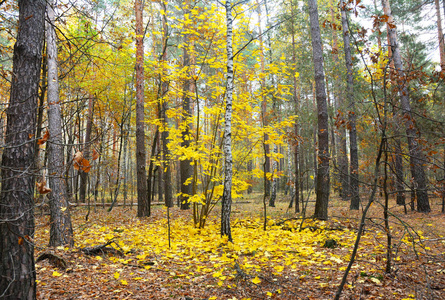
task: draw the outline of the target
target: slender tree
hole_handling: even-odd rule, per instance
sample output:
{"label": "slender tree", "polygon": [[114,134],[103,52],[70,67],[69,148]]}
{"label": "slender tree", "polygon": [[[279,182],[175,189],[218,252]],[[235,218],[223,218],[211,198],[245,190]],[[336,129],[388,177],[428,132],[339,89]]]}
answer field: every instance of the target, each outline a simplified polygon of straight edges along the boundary
{"label": "slender tree", "polygon": [[308,0],[311,32],[315,79],[315,91],[317,104],[318,120],[318,160],[316,188],[316,200],[314,217],[321,220],[324,220],[328,218],[328,205],[330,188],[329,169],[329,144],[328,121],[327,103],[326,99],[325,80],[323,65],[323,56],[318,14],[317,1],[315,0]]}
{"label": "slender tree", "polygon": [[54,28],[55,24],[55,15],[52,1],[49,1],[47,5],[46,34],[48,77],[47,97],[48,103],[48,130],[49,134],[48,145],[48,165],[49,187],[52,191],[49,194],[50,218],[50,238],[49,245],[54,246],[67,245],[74,246],[73,232],[70,215],[69,204],[66,183],[63,177],[64,173],[64,151],[62,135],[62,116],[59,95],[58,65],[56,36]]}
{"label": "slender tree", "polygon": [[232,127],[231,129],[232,121],[232,102],[234,85],[233,56],[232,40],[233,30],[232,3],[231,0],[226,0],[225,6],[226,12],[226,23],[227,29],[226,38],[227,66],[226,81],[227,79],[226,88],[226,103],[225,114],[224,137],[223,147],[224,157],[224,187],[222,200],[221,221],[221,236],[227,236],[229,241],[232,241],[230,221],[231,206],[232,200],[232,177],[233,173],[232,166],[232,139],[231,135]]}
{"label": "slender tree", "polygon": [[345,0],[341,0],[340,4],[342,24],[344,48],[346,69],[347,69],[347,99],[349,115],[349,122],[350,160],[350,178],[349,180],[350,184],[349,191],[351,199],[350,200],[350,209],[358,210],[360,205],[359,190],[359,181],[358,170],[359,166],[358,157],[356,121],[356,115],[354,95],[354,83],[352,66],[353,66],[350,43],[350,35],[347,16],[346,13],[346,4]]}
{"label": "slender tree", "polygon": [[136,71],[136,155],[137,181],[138,217],[143,217],[150,216],[150,206],[149,199],[147,199],[147,191],[146,168],[145,169],[146,161],[144,118],[144,68],[143,64],[144,60],[144,45],[143,41],[144,37],[143,14],[143,9],[144,5],[142,0],[135,0],[136,30],[136,63],[135,67]]}
{"label": "slender tree", "polygon": [[19,0],[19,21],[18,33],[14,48],[13,67],[9,105],[6,111],[7,119],[5,142],[1,165],[0,226],[0,299],[36,299],[36,274],[34,260],[34,245],[32,241],[34,234],[34,197],[35,175],[35,137],[38,89],[40,75],[44,34],[45,1],[39,0]]}
{"label": "slender tree", "polygon": [[384,12],[388,19],[388,36],[392,53],[392,61],[393,59],[400,100],[401,108],[405,124],[408,141],[408,146],[410,157],[411,170],[414,183],[414,188],[417,198],[417,210],[420,212],[427,212],[431,211],[428,197],[426,179],[423,163],[424,159],[421,147],[418,141],[418,130],[412,114],[408,87],[402,62],[395,24],[391,11],[389,0],[382,0],[382,4]]}

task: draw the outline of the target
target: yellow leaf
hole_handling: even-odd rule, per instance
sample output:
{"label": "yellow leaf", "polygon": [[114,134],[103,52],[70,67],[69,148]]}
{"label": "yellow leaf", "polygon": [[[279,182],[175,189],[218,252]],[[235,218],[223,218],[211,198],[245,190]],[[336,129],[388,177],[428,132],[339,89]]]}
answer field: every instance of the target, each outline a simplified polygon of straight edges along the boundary
{"label": "yellow leaf", "polygon": [[62,274],[56,271],[55,270],[52,274],[53,277],[58,277],[62,276]]}
{"label": "yellow leaf", "polygon": [[259,284],[261,281],[258,277],[257,275],[253,280],[252,278],[252,282],[255,284]]}
{"label": "yellow leaf", "polygon": [[269,292],[267,292],[267,296],[272,297],[273,295],[273,293]]}
{"label": "yellow leaf", "polygon": [[64,212],[66,211],[67,207],[61,207],[61,211]]}
{"label": "yellow leaf", "polygon": [[122,280],[120,281],[122,285],[128,285],[128,282],[126,280]]}
{"label": "yellow leaf", "polygon": [[115,272],[114,274],[114,278],[117,279],[119,279],[120,275],[120,273],[119,272]]}

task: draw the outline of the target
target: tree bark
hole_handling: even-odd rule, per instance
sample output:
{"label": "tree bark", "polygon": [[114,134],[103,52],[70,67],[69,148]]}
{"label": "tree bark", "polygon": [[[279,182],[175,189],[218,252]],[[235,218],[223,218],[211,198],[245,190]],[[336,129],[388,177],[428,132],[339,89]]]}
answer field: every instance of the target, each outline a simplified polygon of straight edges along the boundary
{"label": "tree bark", "polygon": [[388,16],[388,35],[392,52],[399,93],[401,101],[401,107],[404,121],[405,121],[406,132],[408,140],[408,145],[410,157],[410,162],[415,192],[417,199],[417,210],[420,212],[428,212],[431,210],[428,198],[426,181],[426,177],[423,165],[424,158],[421,147],[418,142],[418,135],[415,122],[411,112],[411,107],[408,88],[401,58],[400,49],[397,38],[397,34],[390,7],[389,0],[382,0],[382,4],[385,15]]}
{"label": "tree bark", "polygon": [[62,115],[59,97],[58,65],[56,36],[54,27],[55,25],[55,14],[52,6],[53,2],[49,1],[47,5],[46,37],[47,45],[48,85],[48,113],[48,127],[49,137],[47,146],[48,150],[48,165],[49,187],[52,191],[49,194],[50,220],[50,235],[49,246],[74,245],[72,224],[71,222],[66,182],[64,178],[64,149],[62,137]]}
{"label": "tree bark", "polygon": [[226,105],[225,114],[224,137],[223,149],[224,155],[224,187],[222,200],[221,221],[221,236],[228,236],[228,241],[233,242],[232,238],[230,222],[230,218],[232,198],[231,192],[232,192],[232,145],[231,133],[232,117],[232,106],[234,74],[233,67],[233,55],[232,40],[233,28],[232,5],[231,0],[226,0],[225,6],[226,12],[226,23],[227,29],[226,40],[227,44],[226,48],[227,56],[227,72],[226,77],[227,81],[226,94]]}
{"label": "tree bark", "polygon": [[135,67],[136,71],[136,149],[137,187],[138,209],[137,215],[139,218],[150,216],[150,202],[147,198],[146,162],[144,118],[144,44],[143,40],[144,36],[143,17],[143,10],[144,2],[141,0],[135,0],[136,30],[136,63]]}
{"label": "tree bark", "polygon": [[316,91],[317,108],[318,116],[318,158],[317,179],[315,212],[314,217],[321,220],[326,220],[328,217],[328,205],[330,188],[329,169],[329,143],[328,120],[327,106],[323,64],[323,58],[321,38],[319,25],[317,4],[317,0],[308,0],[309,8],[313,54]]}
{"label": "tree bark", "polygon": [[350,180],[349,178],[350,185],[349,189],[350,197],[350,210],[358,210],[360,205],[359,188],[359,176],[358,172],[359,166],[358,157],[357,136],[354,91],[353,84],[354,86],[353,71],[352,67],[353,65],[350,44],[349,27],[346,12],[346,4],[345,0],[341,0],[340,4],[342,24],[345,59],[347,71],[347,100],[349,107],[348,112],[349,118],[349,122],[348,126],[349,130],[350,148]]}
{"label": "tree bark", "polygon": [[39,0],[19,0],[19,25],[17,39],[14,46],[13,65],[9,106],[6,111],[7,117],[7,123],[4,149],[2,158],[1,173],[2,182],[0,200],[0,299],[36,299],[36,275],[34,261],[34,246],[32,240],[34,236],[34,201],[35,171],[35,136],[38,90],[40,75],[44,34],[45,1]]}

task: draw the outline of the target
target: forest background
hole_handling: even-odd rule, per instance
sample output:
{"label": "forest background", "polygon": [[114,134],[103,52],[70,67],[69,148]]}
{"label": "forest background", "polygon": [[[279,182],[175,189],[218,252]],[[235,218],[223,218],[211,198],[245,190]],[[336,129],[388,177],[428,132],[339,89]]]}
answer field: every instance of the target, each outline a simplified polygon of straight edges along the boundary
{"label": "forest background", "polygon": [[[321,298],[357,296],[417,299],[440,297],[444,291],[442,215],[445,211],[445,152],[443,83],[445,63],[442,23],[445,4],[438,1],[311,1],[96,1],[0,1],[0,9],[0,86],[0,133],[2,180],[0,204],[0,299],[94,297],[90,282],[80,289],[69,281],[96,277],[94,284],[107,297],[148,298],[195,297],[205,295],[206,299],[259,298]],[[203,265],[192,272],[180,262]],[[148,282],[156,289],[141,289],[139,282]],[[398,272],[410,275],[399,279]]]}

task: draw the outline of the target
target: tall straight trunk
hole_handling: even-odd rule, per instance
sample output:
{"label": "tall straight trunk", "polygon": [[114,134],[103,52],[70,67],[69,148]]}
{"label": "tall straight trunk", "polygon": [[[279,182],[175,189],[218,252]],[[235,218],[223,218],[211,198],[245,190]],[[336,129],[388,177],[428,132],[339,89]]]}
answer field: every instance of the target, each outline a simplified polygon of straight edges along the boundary
{"label": "tall straight trunk", "polygon": [[[168,128],[168,121],[166,113],[168,108],[167,100],[164,98],[168,91],[168,83],[166,79],[161,79],[162,95],[163,99],[161,107],[161,120],[163,124],[164,129],[161,133],[162,151],[162,157],[163,165],[162,172],[163,176],[162,180],[164,187],[164,195],[165,205],[168,207],[173,207],[172,185],[171,178],[171,174],[170,157],[168,147],[168,139],[169,135]],[[162,18],[163,30],[163,46],[162,61],[166,62],[168,57],[167,56],[168,29],[167,16],[167,8],[165,2],[160,2],[164,13]]]}
{"label": "tall straight trunk", "polygon": [[226,0],[225,6],[226,12],[226,22],[227,28],[226,39],[227,47],[226,45],[227,59],[227,69],[226,80],[227,78],[226,95],[225,122],[224,129],[224,141],[223,145],[224,159],[224,187],[222,200],[221,219],[221,236],[228,236],[228,241],[233,242],[232,238],[230,222],[230,218],[232,198],[231,191],[232,193],[232,144],[231,132],[232,118],[232,101],[234,85],[233,54],[232,42],[233,28],[232,5],[231,0]]}
{"label": "tall straight trunk", "polygon": [[141,0],[135,0],[136,32],[136,63],[135,67],[136,71],[136,148],[137,188],[138,208],[137,217],[145,217],[150,216],[150,203],[147,197],[146,163],[145,137],[144,120],[144,41],[143,10],[144,2]]}
{"label": "tall straight trunk", "polygon": [[[269,198],[270,194],[270,188],[271,186],[270,181],[267,175],[270,173],[270,159],[269,155],[270,151],[270,147],[268,141],[270,136],[266,133],[264,133],[263,140],[264,157],[265,161],[264,166],[264,196]],[[260,52],[261,72],[264,73],[265,71],[264,46],[263,48],[263,37],[261,25],[261,7],[258,0],[257,0],[258,26],[259,34]],[[262,91],[262,97],[261,110],[263,127],[266,127],[268,123],[267,108],[267,99],[264,93]],[[266,89],[266,81],[264,75],[261,80],[261,85],[262,89]]]}
{"label": "tall straight trunk", "polygon": [[328,217],[328,205],[330,188],[329,169],[329,142],[328,121],[328,117],[326,95],[323,64],[323,58],[321,38],[318,16],[317,1],[315,0],[308,0],[311,30],[313,56],[315,77],[316,93],[318,120],[318,161],[316,189],[316,200],[314,217],[321,220],[326,220]]}
{"label": "tall straight trunk", "polygon": [[[411,106],[409,96],[409,92],[406,80],[399,47],[396,30],[395,26],[388,26],[388,34],[392,51],[392,57],[394,64],[401,103],[401,107],[407,135],[410,158],[410,162],[415,192],[417,199],[417,210],[420,212],[430,212],[430,207],[427,190],[426,177],[423,165],[424,158],[421,147],[419,144],[418,139],[417,127],[411,112]],[[394,20],[392,16],[389,0],[382,0],[382,4],[385,15],[388,16],[388,23],[394,25]]]}
{"label": "tall straight trunk", "polygon": [[347,72],[347,98],[349,114],[349,138],[350,142],[349,146],[350,150],[350,173],[349,178],[350,185],[349,190],[350,198],[350,209],[354,210],[358,210],[360,205],[359,188],[359,176],[358,171],[359,167],[358,156],[357,137],[355,107],[354,91],[353,87],[354,83],[352,66],[353,66],[350,44],[350,40],[348,22],[346,12],[346,4],[345,0],[341,0],[340,4],[343,34],[345,61]]}
{"label": "tall straight trunk", "polygon": [[[189,74],[190,62],[190,57],[188,47],[189,40],[189,35],[185,34],[184,37],[184,41],[186,45],[183,49],[183,65],[186,70],[187,77],[184,81],[183,86],[183,120],[182,120],[185,124],[184,129],[182,133],[182,137],[181,146],[185,148],[190,147],[190,143],[191,139],[190,134],[191,103],[190,94],[190,79],[188,78]],[[190,207],[189,199],[192,194],[193,190],[193,185],[190,181],[193,175],[193,167],[191,164],[192,160],[187,158],[180,161],[181,189],[181,209],[189,209]]]}
{"label": "tall straight trunk", "polygon": [[[300,179],[299,170],[299,159],[300,161],[299,152],[299,142],[298,138],[299,134],[299,122],[296,118],[294,126],[294,132],[296,140],[295,139],[294,148],[295,175],[294,187],[295,191],[294,195],[295,199],[295,211],[296,213],[300,211],[299,203],[300,201],[300,190],[299,177]],[[295,43],[295,33],[294,22],[295,18],[293,2],[291,0],[291,11],[292,15],[291,22],[292,47],[292,60],[293,66],[295,69],[297,61],[296,58],[297,57]],[[297,90],[297,81],[296,74],[294,74],[293,79],[293,86],[292,90],[294,103],[294,107],[295,115],[299,115],[299,96]]]}
{"label": "tall straight trunk", "polygon": [[[350,193],[349,188],[350,183],[349,180],[349,166],[347,154],[346,129],[345,124],[340,124],[338,128],[339,135],[337,135],[337,139],[336,144],[338,145],[337,149],[338,165],[338,172],[340,184],[340,197],[344,200],[349,200]],[[344,111],[345,106],[342,93],[340,91],[340,76],[335,76],[334,96],[335,106],[337,111]],[[333,44],[333,51],[334,70],[334,74],[338,74],[339,70],[338,46],[338,42],[336,29],[332,28]],[[331,1],[331,22],[334,23],[335,21],[335,15],[333,5]],[[343,20],[342,25],[344,29]]]}
{"label": "tall straight trunk", "polygon": [[439,0],[435,0],[436,15],[437,19],[438,36],[439,44],[440,60],[441,70],[445,72],[445,51],[444,38],[442,24],[442,20],[440,10],[440,5]]}
{"label": "tall straight trunk", "polygon": [[9,105],[6,111],[7,117],[6,135],[1,167],[0,224],[0,299],[36,299],[36,274],[34,260],[34,246],[33,241],[35,224],[34,219],[35,153],[35,137],[38,89],[40,77],[44,31],[45,0],[19,0],[19,23],[17,38],[14,46],[13,67]]}
{"label": "tall straight trunk", "polygon": [[49,194],[50,220],[50,235],[49,246],[74,245],[72,224],[71,222],[66,182],[63,177],[64,173],[64,150],[62,136],[62,117],[59,94],[58,68],[56,34],[54,29],[55,23],[55,14],[52,5],[52,1],[49,1],[47,5],[46,35],[47,47],[48,83],[48,113],[48,127],[49,137],[47,146],[48,148],[48,165],[49,187],[52,191]]}
{"label": "tall straight trunk", "polygon": [[[93,98],[90,94],[88,101],[88,114],[87,119],[85,136],[83,150],[83,157],[89,161],[90,155],[90,147],[92,127],[93,113]],[[79,201],[85,204],[86,200],[86,192],[88,177],[88,173],[81,169],[79,169],[80,180],[79,195]]]}

